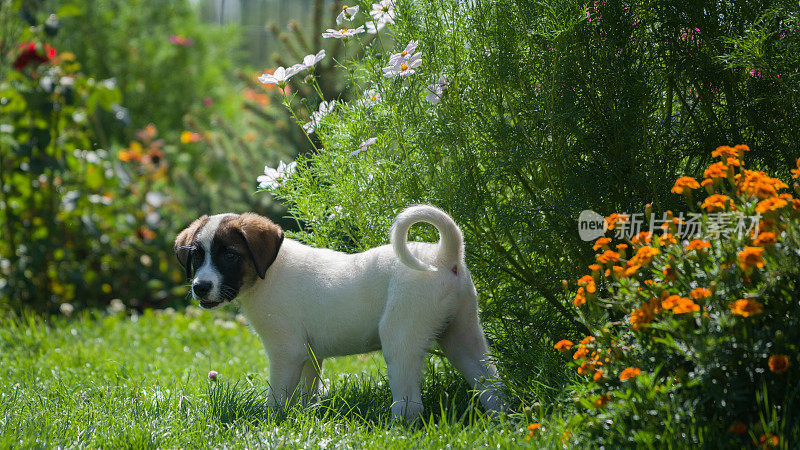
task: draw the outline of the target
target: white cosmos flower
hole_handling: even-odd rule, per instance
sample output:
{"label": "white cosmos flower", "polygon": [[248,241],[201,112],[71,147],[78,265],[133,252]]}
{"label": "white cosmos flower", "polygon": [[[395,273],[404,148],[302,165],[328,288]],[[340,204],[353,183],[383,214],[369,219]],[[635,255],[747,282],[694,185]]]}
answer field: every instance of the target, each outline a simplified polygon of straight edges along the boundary
{"label": "white cosmos flower", "polygon": [[391,78],[402,76],[409,76],[415,73],[414,69],[418,67],[422,64],[421,53],[417,53],[407,60],[399,60],[396,64],[383,68],[384,77]]}
{"label": "white cosmos flower", "polygon": [[379,21],[377,23],[374,21],[369,21],[365,23],[366,28],[366,32],[369,34],[375,35],[376,34],[384,28],[385,24],[385,22]]}
{"label": "white cosmos flower", "polygon": [[258,77],[258,80],[263,84],[275,84],[280,86],[285,84],[289,79],[302,69],[302,65],[295,65],[289,68],[279,67],[271,74],[265,73]]}
{"label": "white cosmos flower", "polygon": [[359,105],[363,106],[368,107],[372,106],[378,103],[381,99],[381,95],[378,91],[374,89],[367,90],[364,95],[364,98],[359,101]]}
{"label": "white cosmos flower", "polygon": [[354,156],[362,152],[367,150],[367,148],[375,143],[377,139],[373,137],[366,140],[361,143],[357,149],[349,154],[350,156]]}
{"label": "white cosmos flower", "polygon": [[427,87],[429,93],[425,100],[435,105],[439,103],[445,90],[449,87],[449,82],[444,75],[440,75],[437,81]]}
{"label": "white cosmos flower", "polygon": [[311,120],[302,126],[304,130],[308,134],[313,133],[319,124],[320,120],[331,112],[332,112],[336,105],[335,101],[326,102],[324,101],[319,104],[318,110],[311,114]]}
{"label": "white cosmos flower", "polygon": [[324,49],[320,51],[315,55],[311,54],[304,57],[302,65],[307,69],[311,70],[315,65],[325,58],[326,53]]}
{"label": "white cosmos flower", "polygon": [[415,52],[419,42],[411,39],[404,50],[398,53],[394,54],[390,57],[389,64],[395,65],[404,60],[409,60],[414,57],[422,54]]}
{"label": "white cosmos flower", "polygon": [[338,30],[332,29],[327,29],[325,33],[321,33],[323,38],[327,38],[346,39],[361,33],[366,32],[363,25],[357,28],[353,29],[342,28]]}
{"label": "white cosmos flower", "polygon": [[341,25],[343,21],[348,21],[348,22],[352,21],[354,17],[359,11],[359,6],[355,6],[349,7],[345,5],[340,13],[337,17],[336,20],[337,25]]}
{"label": "white cosmos flower", "polygon": [[381,0],[381,1],[372,5],[372,9],[369,14],[379,23],[389,23],[394,24],[395,14],[394,8],[394,4],[393,0]]}
{"label": "white cosmos flower", "polygon": [[275,169],[265,165],[264,175],[258,177],[257,180],[259,184],[259,189],[272,189],[276,188],[287,178],[293,173],[295,172],[296,166],[296,162],[294,161],[287,165],[282,161],[280,161],[278,167]]}

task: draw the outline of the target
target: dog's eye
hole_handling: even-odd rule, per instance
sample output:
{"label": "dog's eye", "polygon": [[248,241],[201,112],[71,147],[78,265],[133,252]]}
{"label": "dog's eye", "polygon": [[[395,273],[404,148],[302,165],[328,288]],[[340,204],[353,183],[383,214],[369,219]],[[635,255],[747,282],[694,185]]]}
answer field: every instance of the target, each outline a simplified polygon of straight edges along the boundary
{"label": "dog's eye", "polygon": [[195,266],[197,269],[201,265],[202,265],[204,258],[204,253],[202,249],[194,249],[191,254],[192,262]]}
{"label": "dog's eye", "polygon": [[237,253],[229,251],[226,251],[223,256],[226,262],[234,262],[238,260],[239,256]]}

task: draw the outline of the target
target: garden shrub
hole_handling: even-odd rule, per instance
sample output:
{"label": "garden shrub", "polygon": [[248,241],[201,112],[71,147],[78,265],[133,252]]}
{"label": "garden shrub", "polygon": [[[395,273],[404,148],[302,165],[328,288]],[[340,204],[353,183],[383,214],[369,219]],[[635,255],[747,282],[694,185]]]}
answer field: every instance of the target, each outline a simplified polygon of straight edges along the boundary
{"label": "garden shrub", "polygon": [[[41,25],[19,33],[20,42],[4,61],[11,67],[4,70],[7,76],[0,84],[0,234],[0,308],[70,313],[75,307],[107,305],[111,299],[122,298],[130,305],[142,307],[174,298],[169,290],[184,278],[175,266],[171,249],[172,234],[163,232],[169,211],[175,209],[175,203],[156,192],[144,182],[136,183],[120,164],[111,148],[98,148],[98,116],[113,111],[122,96],[114,82],[94,78],[84,73],[72,53],[51,45],[47,40],[49,35]],[[151,147],[146,155],[148,173],[164,171],[166,164],[159,149]]]}
{"label": "garden shrub", "polygon": [[[649,202],[659,211],[680,205],[668,192],[677,173],[701,167],[719,142],[749,142],[751,166],[779,169],[800,152],[794,130],[799,127],[798,96],[798,12],[792,2],[681,3],[675,2],[480,1],[394,1],[395,18],[369,43],[353,31],[372,20],[370,2],[355,2],[361,9],[348,24],[345,56],[339,62],[350,83],[351,101],[313,97],[308,103],[335,102],[315,115],[315,152],[297,159],[297,172],[273,190],[304,228],[293,236],[315,245],[354,252],[387,243],[387,230],[396,214],[409,203],[430,202],[448,211],[464,230],[468,262],[481,295],[483,319],[511,388],[531,402],[540,394],[555,395],[568,376],[551,348],[553,338],[586,332],[561,283],[576,276],[593,258],[576,233],[579,213],[587,208],[600,212],[627,211]],[[402,76],[384,76],[391,68],[390,58],[415,42],[419,57]],[[419,226],[411,231],[414,239],[436,240],[432,229]],[[296,110],[306,104],[290,94],[284,102]]]}
{"label": "garden shrub", "polygon": [[[598,254],[591,273],[581,278],[574,300],[594,331],[577,344],[565,339],[555,344],[586,379],[586,386],[579,394],[582,413],[571,420],[572,429],[581,430],[593,445],[647,445],[657,442],[686,442],[694,445],[742,447],[750,444],[794,448],[800,440],[800,303],[800,201],[787,191],[787,184],[762,172],[743,168],[747,146],[720,147],[713,152],[715,160],[705,171],[702,186],[692,177],[680,177],[671,191],[686,198],[690,211],[701,211],[690,217],[668,213],[663,227],[641,232],[628,242],[602,237],[593,245]],[[630,214],[607,218],[618,227],[635,217]],[[800,158],[793,172],[793,178],[800,176]],[[800,186],[794,182],[795,191],[800,195]]]}

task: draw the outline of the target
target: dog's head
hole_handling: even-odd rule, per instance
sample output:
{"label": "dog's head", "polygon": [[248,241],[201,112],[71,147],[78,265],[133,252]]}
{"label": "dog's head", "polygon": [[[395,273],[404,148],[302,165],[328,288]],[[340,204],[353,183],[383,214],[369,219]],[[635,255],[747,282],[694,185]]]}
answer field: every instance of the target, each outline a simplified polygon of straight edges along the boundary
{"label": "dog's head", "polygon": [[251,213],[246,213],[241,215],[227,214],[200,217],[178,235],[175,242],[175,250],[178,260],[185,269],[187,280],[191,285],[192,296],[204,309],[212,309],[232,300],[237,296],[242,288],[248,286],[265,277],[267,270],[276,258],[284,237],[282,229],[267,218]]}

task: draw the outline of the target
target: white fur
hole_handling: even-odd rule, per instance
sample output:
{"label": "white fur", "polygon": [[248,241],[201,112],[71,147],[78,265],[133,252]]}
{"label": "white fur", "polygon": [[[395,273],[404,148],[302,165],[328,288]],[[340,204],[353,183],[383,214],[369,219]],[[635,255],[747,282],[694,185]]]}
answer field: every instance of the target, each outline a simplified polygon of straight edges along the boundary
{"label": "white fur", "polygon": [[[269,358],[270,406],[292,403],[299,383],[302,394],[314,394],[319,377],[311,352],[319,363],[326,357],[362,353],[382,348],[386,361],[393,398],[392,413],[394,418],[416,419],[422,412],[420,385],[426,352],[435,338],[446,356],[465,376],[470,384],[481,393],[479,398],[488,410],[503,409],[502,395],[492,380],[497,380],[497,370],[488,360],[489,352],[478,318],[477,294],[463,259],[463,242],[461,231],[447,214],[431,206],[418,204],[407,209],[398,216],[391,233],[391,244],[356,254],[347,254],[327,249],[312,248],[291,239],[285,239],[275,261],[267,270],[265,279],[240,292],[241,306],[250,323],[260,336]],[[416,222],[430,222],[440,231],[440,244],[405,242],[408,229]]]}

